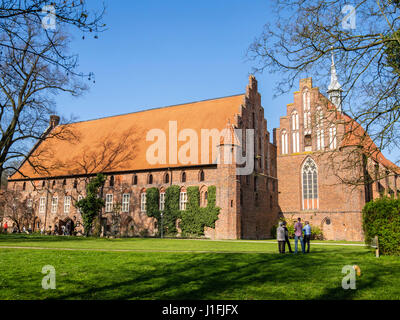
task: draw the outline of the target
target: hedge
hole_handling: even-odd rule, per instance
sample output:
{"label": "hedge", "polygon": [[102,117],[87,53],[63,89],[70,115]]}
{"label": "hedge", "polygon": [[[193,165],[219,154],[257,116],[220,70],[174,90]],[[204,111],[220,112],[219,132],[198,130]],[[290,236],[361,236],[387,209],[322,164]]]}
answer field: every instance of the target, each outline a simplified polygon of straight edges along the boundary
{"label": "hedge", "polygon": [[385,255],[400,255],[400,200],[388,197],[383,197],[367,203],[363,209],[363,227],[365,238],[365,242],[370,245],[375,236],[378,236],[380,254]]}

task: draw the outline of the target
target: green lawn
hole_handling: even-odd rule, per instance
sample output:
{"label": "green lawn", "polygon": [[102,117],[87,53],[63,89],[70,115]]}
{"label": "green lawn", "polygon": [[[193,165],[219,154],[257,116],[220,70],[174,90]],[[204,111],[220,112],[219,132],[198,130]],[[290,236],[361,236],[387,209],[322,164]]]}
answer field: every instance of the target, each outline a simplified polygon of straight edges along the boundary
{"label": "green lawn", "polygon": [[[329,245],[312,245],[312,253],[304,255],[278,255],[276,243],[253,241],[208,241],[161,239],[90,239],[80,238],[0,235],[0,299],[266,299],[400,299],[400,257],[383,257],[376,259],[370,249],[359,246]],[[357,278],[357,290],[344,290],[341,286],[343,266],[355,264],[361,267],[362,275]],[[41,270],[44,265],[53,265],[56,270],[56,290],[44,290],[41,286],[42,277]],[[38,249],[24,249],[4,248],[8,246],[50,248],[46,250]]]}

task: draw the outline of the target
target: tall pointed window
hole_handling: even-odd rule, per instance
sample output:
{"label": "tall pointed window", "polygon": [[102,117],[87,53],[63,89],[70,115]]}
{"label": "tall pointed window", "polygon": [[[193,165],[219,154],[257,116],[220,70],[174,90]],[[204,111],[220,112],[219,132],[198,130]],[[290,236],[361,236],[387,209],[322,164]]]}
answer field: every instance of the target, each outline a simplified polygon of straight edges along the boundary
{"label": "tall pointed window", "polygon": [[129,212],[130,195],[131,194],[123,194],[122,203],[122,212],[126,212],[125,213]]}
{"label": "tall pointed window", "polygon": [[293,111],[292,114],[292,128],[293,132],[294,130],[298,130],[299,128],[299,117],[297,111]]}
{"label": "tall pointed window", "polygon": [[324,136],[323,119],[324,115],[321,107],[319,107],[317,108],[316,117],[316,123],[317,143],[317,150],[323,150],[325,146],[324,141]]}
{"label": "tall pointed window", "polygon": [[299,143],[299,132],[297,131],[298,132],[294,132],[292,133],[292,137],[293,153],[295,153],[300,152]]}
{"label": "tall pointed window", "polygon": [[46,199],[45,197],[41,197],[40,199],[39,206],[39,213],[45,213],[46,207]]}
{"label": "tall pointed window", "polygon": [[299,142],[299,116],[297,111],[295,109],[292,113],[291,117],[292,125],[292,139],[293,153],[296,153],[300,151]]}
{"label": "tall pointed window", "polygon": [[71,200],[71,196],[65,196],[64,199],[64,213],[68,213],[66,214],[70,213]]}
{"label": "tall pointed window", "polygon": [[303,110],[305,111],[309,111],[310,109],[310,94],[308,89],[306,89],[308,88],[304,89],[303,94]]}
{"label": "tall pointed window", "polygon": [[187,193],[183,191],[181,192],[180,193],[180,200],[179,205],[180,203],[179,209],[182,210],[186,210],[187,202],[188,201],[187,198]]}
{"label": "tall pointed window", "polygon": [[318,194],[318,170],[316,165],[314,161],[310,158],[308,158],[303,165],[302,170],[302,178],[303,200],[303,210],[318,209],[319,205]]}
{"label": "tall pointed window", "polygon": [[57,214],[58,204],[58,198],[57,196],[53,196],[52,198],[51,209],[51,213],[55,214],[56,212]]}
{"label": "tall pointed window", "polygon": [[141,195],[141,212],[146,212],[146,192],[142,192]]}
{"label": "tall pointed window", "polygon": [[310,94],[308,90],[309,89],[305,89],[303,93],[303,108],[304,120],[304,124],[305,134],[310,134],[309,130],[311,129],[311,117],[310,98]]}
{"label": "tall pointed window", "polygon": [[288,136],[286,130],[284,130],[282,131],[281,140],[282,138],[281,147],[281,153],[284,154],[288,154]]}
{"label": "tall pointed window", "polygon": [[106,194],[105,208],[105,212],[112,212],[113,210],[113,194]]}
{"label": "tall pointed window", "polygon": [[159,201],[160,202],[159,205],[160,210],[162,213],[165,209],[165,192],[161,192],[160,194]]}
{"label": "tall pointed window", "polygon": [[333,124],[329,129],[329,145],[330,149],[336,149],[337,145],[336,136],[336,128]]}

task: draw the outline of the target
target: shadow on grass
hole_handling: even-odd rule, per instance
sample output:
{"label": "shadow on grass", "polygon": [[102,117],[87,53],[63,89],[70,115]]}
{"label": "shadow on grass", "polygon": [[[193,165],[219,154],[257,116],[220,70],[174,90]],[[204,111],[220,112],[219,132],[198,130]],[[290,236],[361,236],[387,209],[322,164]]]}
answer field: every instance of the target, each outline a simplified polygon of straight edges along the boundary
{"label": "shadow on grass", "polygon": [[[322,250],[317,250],[311,254],[305,255],[300,254],[296,255],[262,254],[187,254],[173,255],[177,261],[169,264],[159,263],[155,270],[136,272],[129,268],[129,262],[121,266],[118,273],[111,276],[106,274],[107,270],[101,269],[97,270],[99,278],[95,286],[84,288],[78,292],[58,295],[56,299],[169,299],[173,300],[190,299],[354,299],[360,290],[372,290],[379,285],[379,272],[383,266],[375,265],[369,265],[369,274],[359,281],[357,290],[343,290],[341,284],[343,275],[341,271],[344,265],[357,263],[355,255],[348,257],[339,249],[331,249],[328,254]],[[69,282],[74,288],[82,285],[82,280],[73,280]],[[396,265],[394,272],[400,272],[400,266]],[[367,254],[360,253],[360,256]]]}

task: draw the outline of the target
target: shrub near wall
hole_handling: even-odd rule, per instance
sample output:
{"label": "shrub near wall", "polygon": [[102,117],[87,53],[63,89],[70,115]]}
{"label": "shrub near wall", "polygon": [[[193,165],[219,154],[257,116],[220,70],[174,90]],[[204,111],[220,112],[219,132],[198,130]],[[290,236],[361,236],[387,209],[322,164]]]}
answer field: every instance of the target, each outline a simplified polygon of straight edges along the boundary
{"label": "shrub near wall", "polygon": [[400,255],[400,200],[388,197],[384,197],[367,203],[363,209],[363,227],[366,243],[370,244],[373,238],[377,235],[379,240],[379,245],[380,253],[386,255]]}

